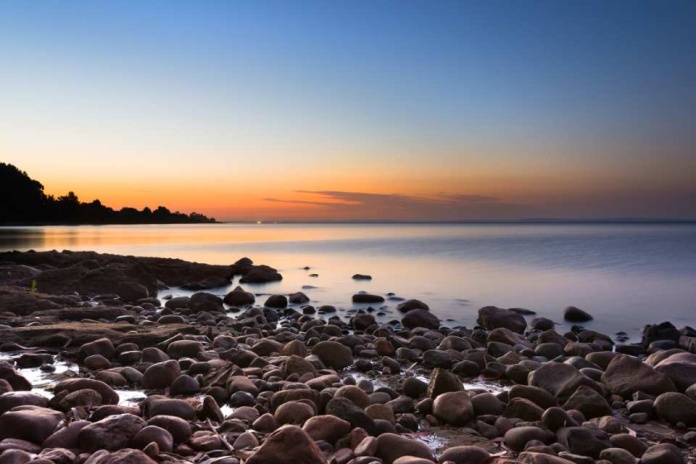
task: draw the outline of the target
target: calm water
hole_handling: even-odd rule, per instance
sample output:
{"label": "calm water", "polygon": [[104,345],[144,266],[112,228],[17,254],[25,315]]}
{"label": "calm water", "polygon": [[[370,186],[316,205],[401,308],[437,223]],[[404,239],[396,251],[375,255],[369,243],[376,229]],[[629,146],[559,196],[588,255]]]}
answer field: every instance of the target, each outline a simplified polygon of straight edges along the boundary
{"label": "calm water", "polygon": [[[486,305],[529,308],[560,323],[563,308],[569,305],[581,307],[594,315],[596,320],[585,326],[608,333],[624,330],[635,336],[644,324],[670,320],[678,326],[696,325],[696,225],[315,225],[230,225],[126,226],[0,228],[0,250],[34,250],[67,249],[179,258],[208,263],[229,264],[244,256],[279,269],[285,278],[282,282],[248,287],[254,293],[289,293],[302,290],[318,305],[331,304],[343,309],[352,309],[351,294],[361,290],[382,294],[392,292],[401,297],[422,299],[450,325],[474,325],[477,308]],[[372,274],[373,281],[352,281],[351,276],[356,273]],[[388,301],[385,308],[393,310],[397,303]]]}

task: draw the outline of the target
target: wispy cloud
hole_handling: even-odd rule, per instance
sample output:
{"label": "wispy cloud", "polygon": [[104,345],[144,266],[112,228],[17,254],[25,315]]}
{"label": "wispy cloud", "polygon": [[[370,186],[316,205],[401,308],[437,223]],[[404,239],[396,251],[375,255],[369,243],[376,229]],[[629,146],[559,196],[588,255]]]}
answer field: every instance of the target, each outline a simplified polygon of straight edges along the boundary
{"label": "wispy cloud", "polygon": [[455,220],[488,219],[505,216],[519,211],[520,206],[504,202],[501,198],[483,195],[471,195],[443,193],[432,195],[413,195],[321,190],[298,190],[294,192],[319,197],[319,199],[313,200],[273,198],[264,198],[269,202],[311,206],[317,207],[317,214],[327,218],[351,220],[355,219],[412,220]]}

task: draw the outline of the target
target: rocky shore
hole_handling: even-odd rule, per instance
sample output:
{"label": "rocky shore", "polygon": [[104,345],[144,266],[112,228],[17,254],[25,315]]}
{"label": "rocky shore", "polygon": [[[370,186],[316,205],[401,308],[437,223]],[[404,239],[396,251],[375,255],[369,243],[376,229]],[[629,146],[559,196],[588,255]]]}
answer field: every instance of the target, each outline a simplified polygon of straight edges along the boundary
{"label": "rocky shore", "polygon": [[[253,292],[257,285],[283,279],[275,269],[244,258],[226,267],[168,259],[56,251],[0,253],[0,464],[127,464],[181,462],[229,464],[424,464],[433,462],[462,464],[519,463],[540,464],[696,464],[696,330],[665,322],[645,327],[641,343],[623,345],[611,336],[577,326],[567,333],[556,332],[554,322],[526,310],[485,307],[478,310],[478,327],[445,327],[424,301],[407,300],[392,308],[382,295],[346,295],[346,308],[313,305],[303,292],[269,296]],[[581,325],[593,316],[571,306],[558,316]],[[372,306],[356,310],[351,302]]]}

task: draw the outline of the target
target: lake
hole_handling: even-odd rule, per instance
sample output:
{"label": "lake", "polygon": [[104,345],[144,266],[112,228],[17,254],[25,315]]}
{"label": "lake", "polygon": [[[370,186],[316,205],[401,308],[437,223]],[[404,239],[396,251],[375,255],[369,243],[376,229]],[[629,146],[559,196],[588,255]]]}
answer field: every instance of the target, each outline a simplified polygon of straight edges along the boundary
{"label": "lake", "polygon": [[[696,224],[289,224],[220,224],[206,225],[0,227],[0,250],[84,250],[145,256],[172,257],[217,264],[230,264],[244,256],[279,269],[284,277],[282,282],[246,287],[257,294],[305,292],[315,305],[331,304],[341,309],[352,309],[351,295],[359,291],[424,300],[447,325],[474,325],[478,308],[488,305],[528,308],[559,323],[559,331],[570,327],[562,321],[562,309],[571,304],[594,314],[595,320],[584,325],[607,334],[625,330],[635,340],[644,324],[671,320],[676,326],[696,325]],[[351,276],[357,273],[372,275],[372,281],[354,281]],[[398,302],[388,300],[384,309],[393,310]],[[182,293],[173,289],[160,295]],[[217,289],[215,293],[223,293],[228,289]]]}

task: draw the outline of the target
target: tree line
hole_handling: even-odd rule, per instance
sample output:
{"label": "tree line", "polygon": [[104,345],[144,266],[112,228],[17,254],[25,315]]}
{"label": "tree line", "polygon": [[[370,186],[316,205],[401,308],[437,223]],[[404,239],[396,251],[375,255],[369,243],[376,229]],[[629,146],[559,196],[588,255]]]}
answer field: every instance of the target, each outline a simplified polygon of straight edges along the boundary
{"label": "tree line", "polygon": [[43,184],[29,177],[27,173],[10,164],[0,162],[0,224],[160,224],[183,223],[213,223],[217,220],[195,212],[189,214],[173,212],[161,205],[152,211],[148,206],[140,210],[130,207],[126,207],[116,210],[102,204],[100,200],[89,202],[81,202],[76,194],[72,191],[62,196],[45,195]]}

